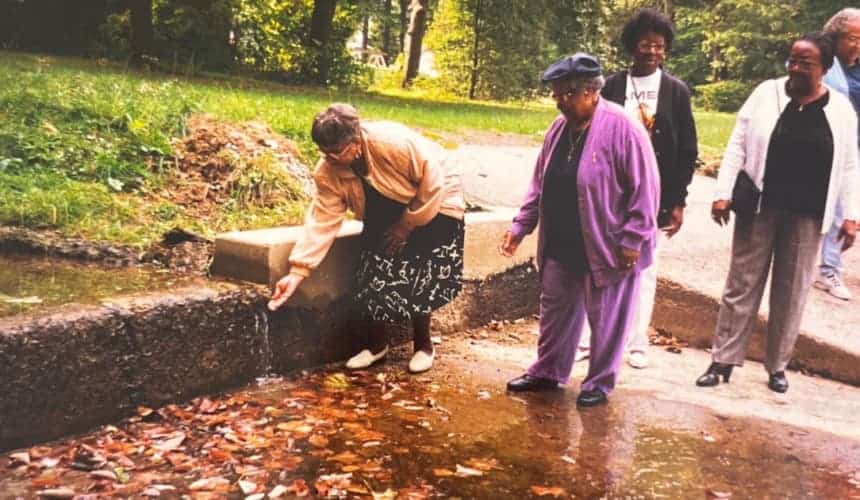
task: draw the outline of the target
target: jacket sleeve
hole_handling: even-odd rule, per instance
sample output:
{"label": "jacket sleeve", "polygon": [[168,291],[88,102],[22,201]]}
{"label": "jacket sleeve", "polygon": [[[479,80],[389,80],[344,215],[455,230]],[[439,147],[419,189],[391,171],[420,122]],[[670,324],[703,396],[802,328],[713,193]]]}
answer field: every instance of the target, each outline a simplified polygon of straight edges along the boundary
{"label": "jacket sleeve", "polygon": [[303,231],[290,254],[289,261],[291,265],[289,274],[296,274],[307,277],[319,266],[333,243],[343,223],[347,210],[347,205],[342,195],[335,186],[336,180],[318,170],[314,177],[316,192],[308,210],[303,227]]}
{"label": "jacket sleeve", "polygon": [[406,159],[409,163],[409,176],[417,185],[416,195],[410,203],[401,218],[401,224],[411,229],[427,224],[439,213],[445,194],[445,176],[443,154],[425,154],[411,139],[407,144]]}
{"label": "jacket sleeve", "polygon": [[846,125],[850,131],[847,138],[847,143],[845,146],[845,158],[843,168],[842,184],[840,187],[840,199],[843,205],[844,215],[845,219],[857,221],[860,216],[860,193],[860,183],[858,183],[860,164],[860,150],[857,146],[858,140],[858,118],[855,112],[846,112]]}
{"label": "jacket sleeve", "polygon": [[676,192],[672,193],[673,199],[663,201],[663,206],[685,206],[688,193],[688,187],[691,182],[695,171],[698,154],[698,143],[696,126],[691,107],[690,92],[685,84],[680,83],[681,90],[678,94],[678,101],[673,107],[676,111],[678,131],[678,147],[677,162],[678,188]]}
{"label": "jacket sleeve", "polygon": [[740,109],[733,129],[723,155],[718,174],[714,200],[731,200],[733,188],[738,174],[744,166],[746,162],[747,135],[752,117],[758,104],[758,96],[761,95],[762,84],[754,90]]}
{"label": "jacket sleeve", "polygon": [[630,122],[622,142],[623,148],[618,158],[622,165],[622,170],[625,174],[626,185],[629,193],[626,218],[621,230],[619,243],[625,248],[640,251],[644,242],[652,240],[657,230],[656,212],[659,206],[660,186],[659,172],[653,147],[646,131],[640,124]]}

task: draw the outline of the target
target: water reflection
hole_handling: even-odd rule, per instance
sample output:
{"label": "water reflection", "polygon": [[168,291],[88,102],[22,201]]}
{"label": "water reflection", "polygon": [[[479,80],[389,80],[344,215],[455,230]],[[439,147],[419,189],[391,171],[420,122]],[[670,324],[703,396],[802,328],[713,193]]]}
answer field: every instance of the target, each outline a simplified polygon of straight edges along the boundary
{"label": "water reflection", "polygon": [[12,315],[67,303],[97,304],[104,298],[121,294],[163,289],[185,282],[188,279],[146,268],[105,268],[90,264],[80,264],[48,259],[37,259],[15,256],[0,256],[0,317]]}

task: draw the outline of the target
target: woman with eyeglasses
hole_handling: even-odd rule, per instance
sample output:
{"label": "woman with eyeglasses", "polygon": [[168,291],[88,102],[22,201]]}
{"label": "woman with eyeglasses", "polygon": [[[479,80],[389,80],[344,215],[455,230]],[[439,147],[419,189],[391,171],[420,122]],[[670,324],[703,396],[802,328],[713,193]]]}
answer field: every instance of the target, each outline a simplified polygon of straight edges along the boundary
{"label": "woman with eyeglasses", "polygon": [[[664,70],[662,66],[674,38],[674,29],[670,18],[657,10],[646,8],[638,11],[625,23],[620,40],[633,61],[630,69],[615,73],[608,77],[601,93],[602,97],[621,105],[632,119],[642,123],[649,133],[659,167],[661,188],[658,224],[667,238],[673,237],[682,227],[688,187],[692,179],[698,154],[696,128],[691,109],[690,92],[686,84]],[[647,364],[648,331],[654,304],[657,280],[657,251],[653,264],[642,271],[637,311],[630,333],[627,347],[629,364],[635,368],[645,368]],[[579,360],[589,356],[589,336],[584,334],[576,355]]]}
{"label": "woman with eyeglasses", "polygon": [[696,383],[700,386],[716,386],[721,380],[728,382],[734,366],[743,366],[747,341],[753,329],[769,272],[771,281],[765,368],[769,375],[768,387],[775,392],[786,392],[789,386],[785,371],[794,349],[807,296],[816,272],[815,262],[823,235],[833,223],[837,200],[841,200],[846,215],[838,233],[843,251],[854,244],[858,211],[857,184],[858,171],[857,117],[848,98],[826,86],[821,79],[834,62],[834,46],[831,36],[817,32],[804,35],[792,44],[786,65],[788,76],[763,82],[752,93],[740,110],[720,167],[711,218],[719,225],[728,224],[731,210],[735,212],[731,262],[714,336],[712,354],[713,362]]}
{"label": "woman with eyeglasses", "polygon": [[307,214],[304,235],[295,245],[290,256],[291,271],[277,283],[269,305],[271,311],[281,307],[324,258],[349,210],[364,224],[357,281],[356,298],[368,330],[368,345],[345,363],[348,369],[366,368],[383,359],[388,351],[387,322],[411,322],[414,333],[414,354],[408,366],[410,372],[419,373],[430,369],[435,358],[430,334],[431,312],[454,300],[461,288],[463,261],[465,201],[460,177],[451,167],[441,146],[400,124],[389,122],[363,122],[354,108],[347,104],[333,104],[315,117],[310,134],[322,153],[314,174],[316,193]]}
{"label": "woman with eyeglasses", "polygon": [[[855,112],[860,114],[860,8],[844,8],[837,13],[824,25],[824,31],[835,37],[836,43],[834,64],[824,77],[824,82],[834,90],[848,96],[854,106]],[[841,203],[838,203],[833,224],[824,239],[822,247],[819,273],[814,282],[814,286],[841,300],[849,300],[853,297],[841,278],[842,264],[841,253],[842,244],[838,239],[842,218]]]}
{"label": "woman with eyeglasses", "polygon": [[657,229],[656,218],[659,201],[659,175],[653,149],[644,128],[627,117],[622,107],[599,97],[604,81],[599,62],[591,55],[579,53],[561,59],[545,70],[541,81],[550,86],[560,114],[547,131],[524,202],[498,247],[501,255],[512,256],[525,236],[538,229],[538,262],[541,283],[539,335],[536,360],[524,374],[508,382],[509,391],[535,391],[556,389],[568,381],[585,321],[590,324],[592,349],[588,372],[576,401],[578,406],[587,407],[604,404],[615,386],[629,329],[634,315],[641,271],[651,265]]}

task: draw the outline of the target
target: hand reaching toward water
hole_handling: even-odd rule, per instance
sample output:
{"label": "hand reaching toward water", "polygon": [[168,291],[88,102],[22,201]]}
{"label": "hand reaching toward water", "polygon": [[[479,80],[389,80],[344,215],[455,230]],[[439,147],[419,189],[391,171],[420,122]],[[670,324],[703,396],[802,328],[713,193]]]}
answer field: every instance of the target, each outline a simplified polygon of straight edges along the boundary
{"label": "hand reaching toward water", "polygon": [[293,294],[299,285],[304,280],[303,276],[296,274],[288,274],[279,280],[276,285],[268,305],[269,311],[274,311],[281,307]]}

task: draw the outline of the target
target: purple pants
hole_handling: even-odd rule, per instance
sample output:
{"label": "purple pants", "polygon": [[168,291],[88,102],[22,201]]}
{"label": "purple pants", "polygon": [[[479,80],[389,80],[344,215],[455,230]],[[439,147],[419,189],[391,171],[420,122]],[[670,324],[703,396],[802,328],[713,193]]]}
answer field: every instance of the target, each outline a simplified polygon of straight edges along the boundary
{"label": "purple pants", "polygon": [[540,329],[537,360],[526,371],[531,376],[552,379],[564,385],[568,382],[586,316],[591,328],[591,348],[588,374],[582,384],[582,390],[599,390],[608,395],[613,390],[625,350],[627,334],[635,315],[640,274],[635,271],[619,282],[601,288],[595,287],[589,274],[582,276],[570,272],[561,264],[547,257],[541,270]]}

